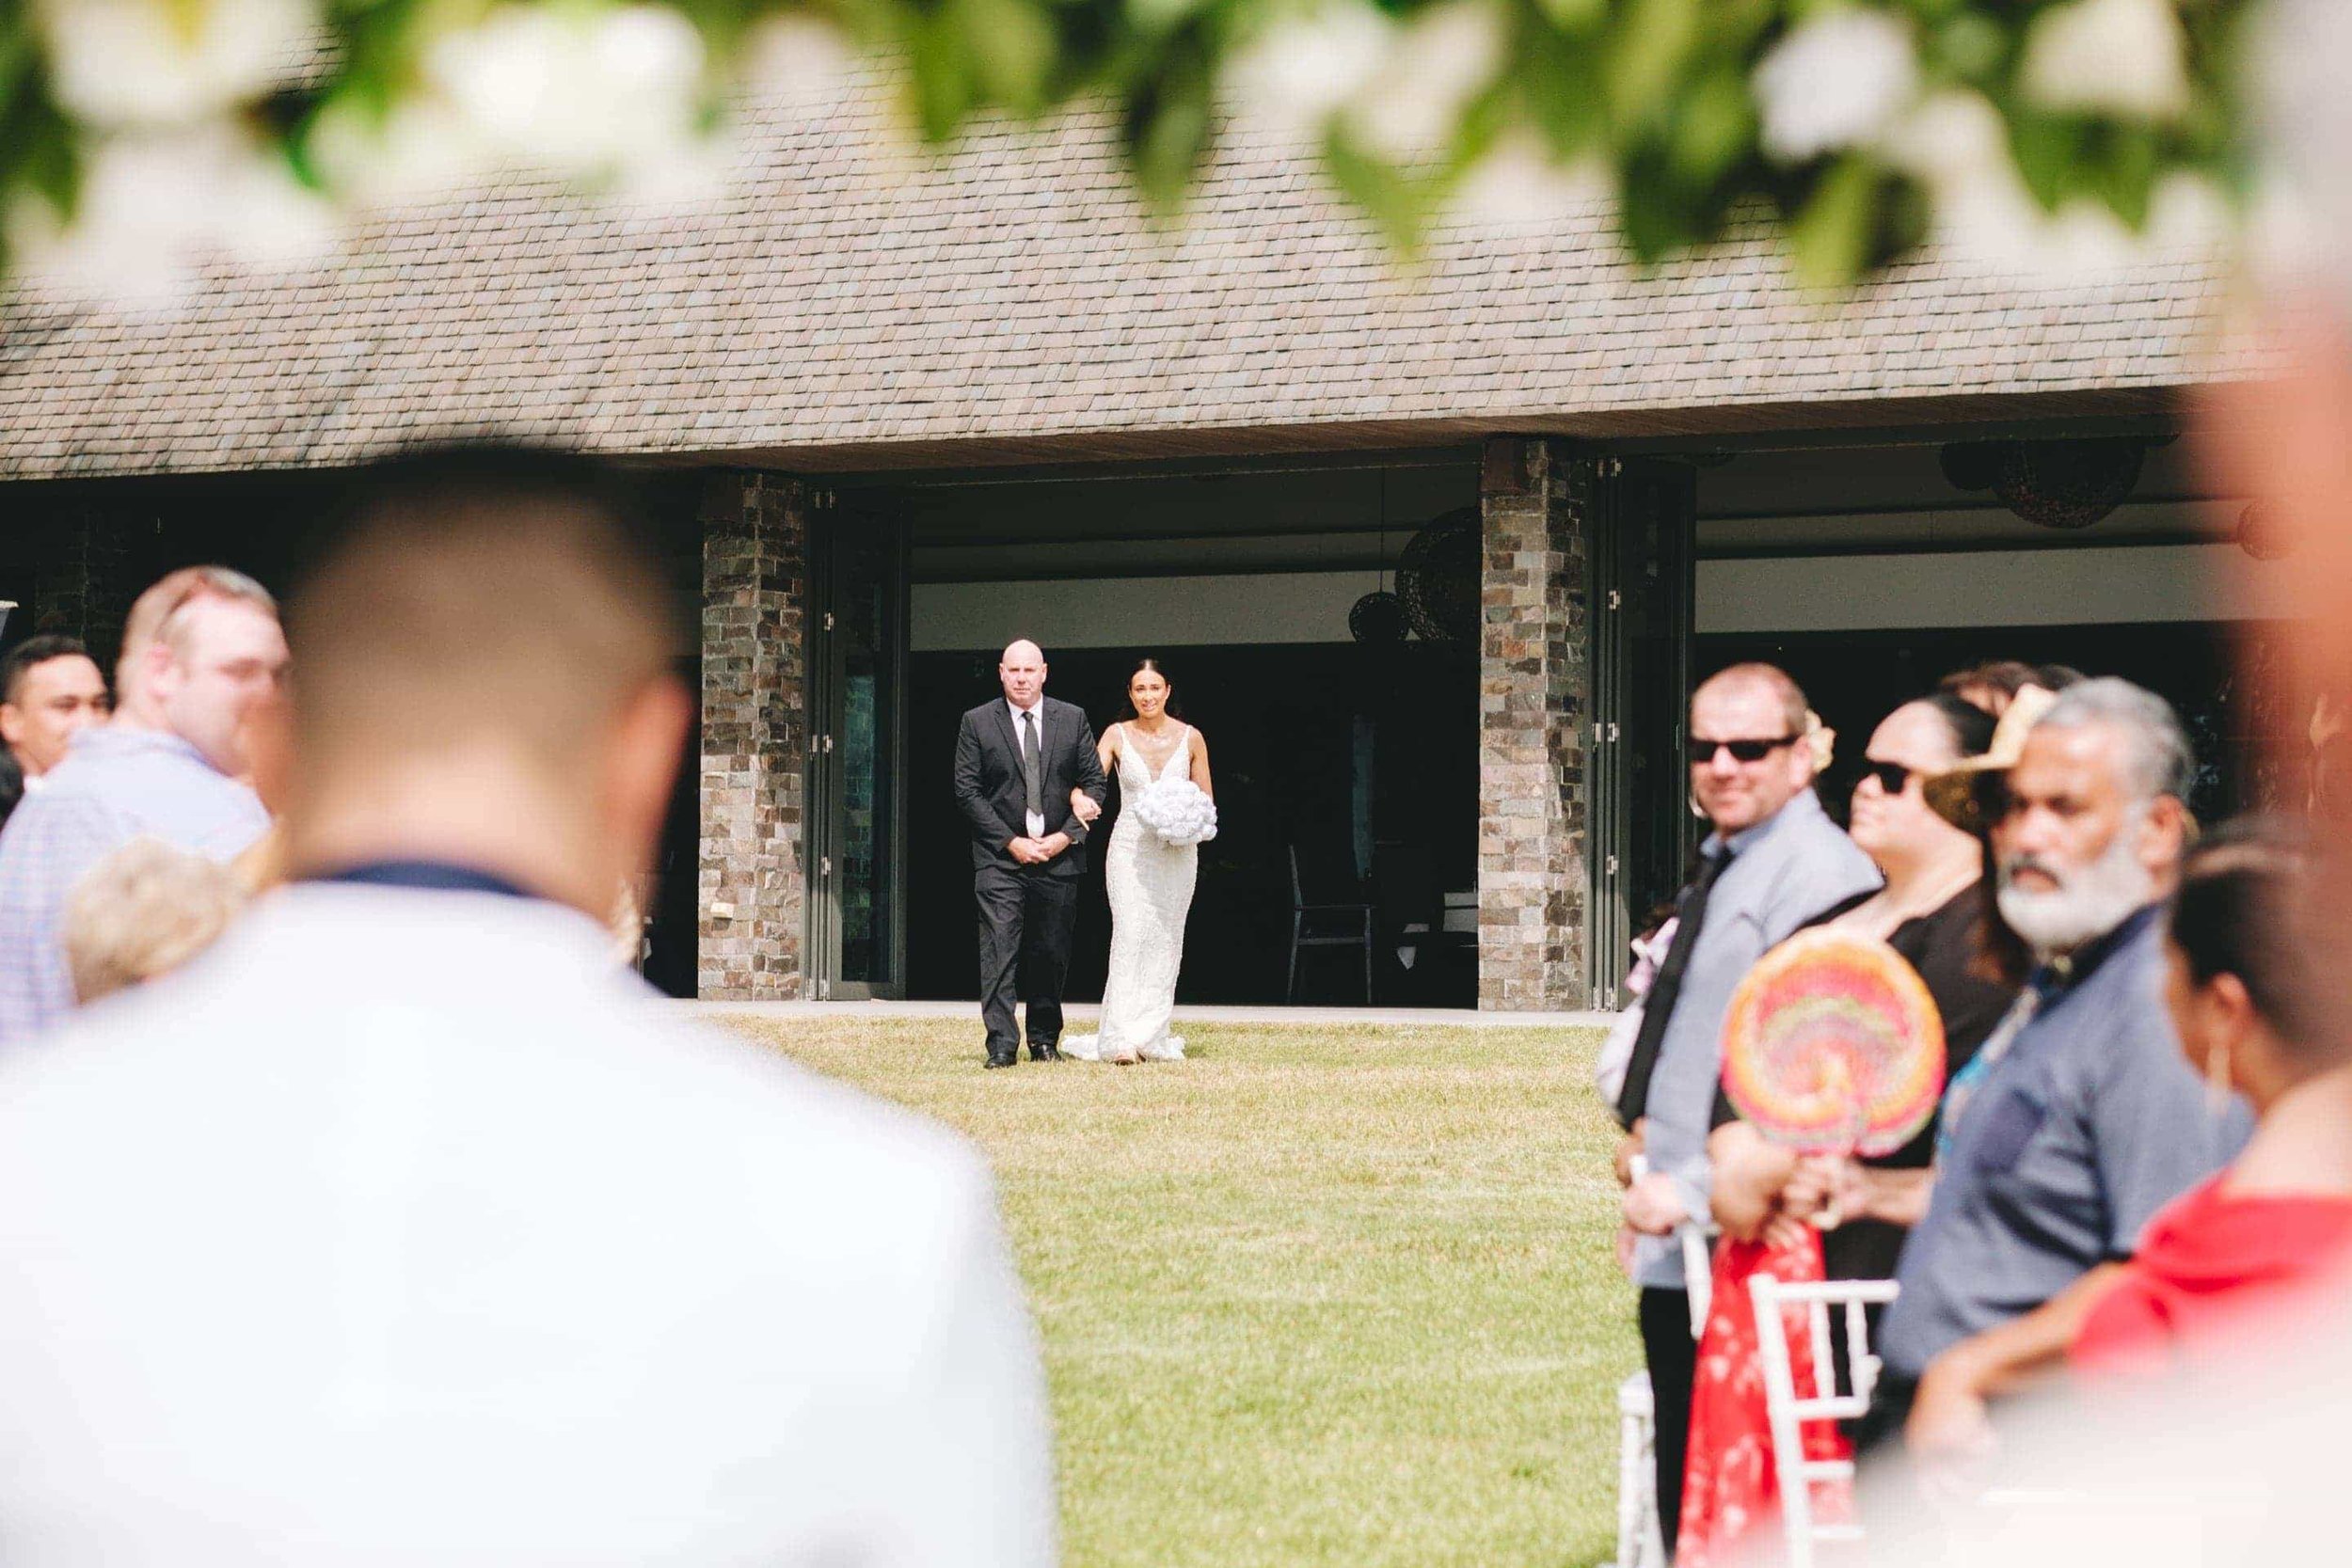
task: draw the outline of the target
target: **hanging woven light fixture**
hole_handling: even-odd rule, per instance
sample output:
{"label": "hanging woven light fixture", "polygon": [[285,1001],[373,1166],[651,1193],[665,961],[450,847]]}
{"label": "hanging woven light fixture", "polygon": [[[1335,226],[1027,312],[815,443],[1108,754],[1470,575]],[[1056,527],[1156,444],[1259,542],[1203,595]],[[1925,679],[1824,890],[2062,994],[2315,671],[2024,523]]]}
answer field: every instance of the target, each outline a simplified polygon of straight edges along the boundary
{"label": "hanging woven light fixture", "polygon": [[2131,492],[2140,476],[2146,445],[2135,437],[2010,442],[2003,446],[1994,490],[2005,506],[2024,520],[2050,529],[2070,531],[2090,527],[2109,515]]}
{"label": "hanging woven light fixture", "polygon": [[1396,644],[1405,641],[1410,628],[1409,617],[1403,598],[1386,590],[1386,469],[1380,469],[1378,481],[1379,559],[1380,568],[1375,579],[1381,586],[1359,598],[1348,612],[1348,626],[1352,638],[1360,644]]}
{"label": "hanging woven light fixture", "polygon": [[1470,642],[1477,639],[1480,614],[1481,514],[1473,505],[1443,514],[1420,530],[1402,550],[1397,574],[1398,586],[1416,633],[1428,641]]}

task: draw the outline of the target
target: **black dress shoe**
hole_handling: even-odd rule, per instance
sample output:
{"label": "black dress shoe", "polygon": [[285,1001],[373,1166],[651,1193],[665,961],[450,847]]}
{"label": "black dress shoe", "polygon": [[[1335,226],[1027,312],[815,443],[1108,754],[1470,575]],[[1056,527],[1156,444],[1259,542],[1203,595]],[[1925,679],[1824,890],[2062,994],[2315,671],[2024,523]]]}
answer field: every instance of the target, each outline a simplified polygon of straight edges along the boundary
{"label": "black dress shoe", "polygon": [[1030,1048],[1032,1060],[1040,1062],[1057,1062],[1064,1059],[1054,1043],[1048,1043],[1041,1046],[1032,1043]]}
{"label": "black dress shoe", "polygon": [[1018,1064],[1017,1053],[1009,1052],[1002,1054],[991,1052],[985,1062],[985,1069],[1013,1068]]}

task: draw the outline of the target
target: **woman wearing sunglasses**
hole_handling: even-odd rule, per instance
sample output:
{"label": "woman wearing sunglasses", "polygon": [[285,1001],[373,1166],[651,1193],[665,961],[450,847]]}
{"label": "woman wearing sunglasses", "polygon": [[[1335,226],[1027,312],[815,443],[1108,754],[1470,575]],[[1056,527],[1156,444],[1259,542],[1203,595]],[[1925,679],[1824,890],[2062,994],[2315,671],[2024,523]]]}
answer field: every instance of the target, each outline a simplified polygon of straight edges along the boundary
{"label": "woman wearing sunglasses", "polygon": [[[1712,1211],[1727,1240],[1717,1251],[1712,1311],[1700,1350],[1677,1562],[1690,1568],[1729,1560],[1748,1532],[1773,1517],[1776,1500],[1755,1327],[1745,1281],[1761,1270],[1788,1278],[1883,1278],[1892,1275],[1906,1229],[1924,1211],[1933,1127],[1890,1156],[1866,1161],[1803,1160],[1740,1123],[1720,1094],[1708,1149],[1713,1165]],[[1995,725],[1992,716],[1950,694],[1941,693],[1899,706],[1876,728],[1866,749],[1867,768],[1853,793],[1850,835],[1879,867],[1885,883],[1815,921],[1884,939],[1918,970],[1944,1019],[1948,1071],[1957,1069],[1988,1037],[2015,993],[1984,961],[1981,847],[1977,837],[1945,821],[1923,799],[1923,781],[1987,750]]]}

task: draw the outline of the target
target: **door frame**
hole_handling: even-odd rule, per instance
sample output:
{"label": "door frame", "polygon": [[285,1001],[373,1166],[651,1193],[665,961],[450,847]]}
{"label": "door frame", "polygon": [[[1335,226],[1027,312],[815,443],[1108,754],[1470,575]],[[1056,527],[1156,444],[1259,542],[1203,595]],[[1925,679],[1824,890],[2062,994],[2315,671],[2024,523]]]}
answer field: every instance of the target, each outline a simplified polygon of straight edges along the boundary
{"label": "door frame", "polygon": [[[808,995],[815,1000],[894,1000],[903,998],[906,983],[906,691],[911,599],[908,527],[900,520],[829,507],[811,515],[807,546],[808,604],[804,622],[805,697],[808,724],[804,776],[804,951]],[[837,627],[843,609],[847,553],[840,545],[849,530],[885,534],[891,589],[885,599],[884,666],[890,699],[876,764],[884,778],[887,807],[876,828],[889,863],[885,978],[879,981],[842,978],[841,878],[846,803],[837,737],[846,720],[847,648]]]}
{"label": "door frame", "polygon": [[[1591,836],[1588,853],[1587,981],[1593,1007],[1619,1007],[1644,890],[1634,887],[1636,811],[1663,812],[1667,856],[1676,866],[1688,860],[1694,836],[1692,820],[1677,800],[1638,799],[1633,778],[1634,750],[1645,736],[1663,739],[1664,766],[1652,778],[1685,778],[1687,705],[1694,648],[1695,554],[1695,472],[1670,458],[1592,458],[1586,486],[1587,600],[1591,639],[1589,759]],[[1665,669],[1638,670],[1634,630],[1638,596],[1643,615],[1664,624]]]}

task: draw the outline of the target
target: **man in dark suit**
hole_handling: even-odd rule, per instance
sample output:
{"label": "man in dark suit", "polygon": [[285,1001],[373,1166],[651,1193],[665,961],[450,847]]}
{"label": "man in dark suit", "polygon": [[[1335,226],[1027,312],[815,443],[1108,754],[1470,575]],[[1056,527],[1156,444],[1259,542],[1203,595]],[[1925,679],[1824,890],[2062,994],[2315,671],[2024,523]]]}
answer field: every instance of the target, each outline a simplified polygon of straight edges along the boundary
{"label": "man in dark suit", "polygon": [[1015,1066],[1020,1037],[1014,1016],[1015,993],[1025,1006],[1032,1060],[1057,1061],[1062,1022],[1061,993],[1068,965],[1077,894],[1085,870],[1086,824],[1072,809],[1072,790],[1081,790],[1099,806],[1106,791],[1095,736],[1082,708],[1042,696],[1047,667],[1038,645],[1023,639],[1005,648],[998,669],[1004,696],[969,710],[962,718],[955,759],[955,794],[973,833],[982,1012],[989,1069]]}

